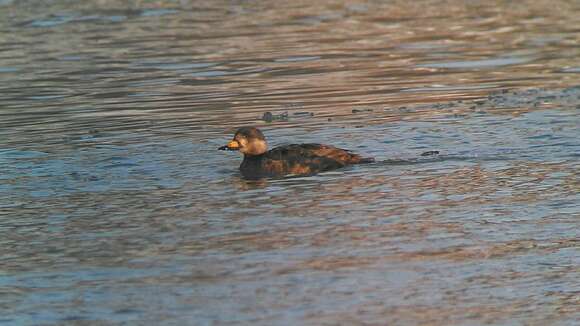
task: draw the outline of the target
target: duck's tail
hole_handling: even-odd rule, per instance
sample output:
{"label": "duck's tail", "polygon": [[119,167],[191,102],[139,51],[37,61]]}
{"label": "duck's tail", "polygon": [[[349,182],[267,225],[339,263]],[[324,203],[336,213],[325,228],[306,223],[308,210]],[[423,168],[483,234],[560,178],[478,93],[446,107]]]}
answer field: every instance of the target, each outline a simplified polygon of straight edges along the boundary
{"label": "duck's tail", "polygon": [[374,163],[375,161],[375,159],[371,157],[362,157],[358,155],[353,155],[350,164],[363,164]]}

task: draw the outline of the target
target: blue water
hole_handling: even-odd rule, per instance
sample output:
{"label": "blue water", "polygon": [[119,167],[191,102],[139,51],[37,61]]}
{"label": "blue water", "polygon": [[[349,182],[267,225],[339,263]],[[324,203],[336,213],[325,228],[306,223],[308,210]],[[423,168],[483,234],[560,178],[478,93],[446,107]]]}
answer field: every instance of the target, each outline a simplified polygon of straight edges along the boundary
{"label": "blue water", "polygon": [[[436,325],[525,324],[576,325],[579,319],[580,266],[580,122],[576,4],[563,1],[513,4],[447,2],[289,3],[201,3],[189,1],[121,4],[113,1],[0,2],[0,144],[0,324],[19,325],[105,324],[110,325],[308,325],[343,324]],[[239,153],[216,151],[244,124],[261,127],[271,145],[315,142],[328,143],[376,158],[377,163],[350,167],[313,176],[253,181],[244,180],[238,172]],[[425,151],[439,151],[438,155],[421,157]]]}

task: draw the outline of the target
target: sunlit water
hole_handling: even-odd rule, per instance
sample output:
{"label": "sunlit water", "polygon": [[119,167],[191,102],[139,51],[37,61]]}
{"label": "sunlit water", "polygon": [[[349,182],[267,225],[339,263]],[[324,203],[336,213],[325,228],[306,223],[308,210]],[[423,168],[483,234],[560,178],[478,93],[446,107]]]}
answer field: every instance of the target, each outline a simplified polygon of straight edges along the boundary
{"label": "sunlit water", "polygon": [[[579,6],[575,1],[428,1],[352,2],[347,5],[337,1],[191,2],[41,1],[0,1],[0,325],[76,324],[273,325],[405,325],[426,324],[577,325],[580,318],[580,85]],[[307,177],[254,181],[243,180],[237,171],[240,155],[217,151],[242,124],[261,127],[272,145],[306,142],[329,143],[377,158],[378,162]],[[440,156],[420,158],[420,152],[438,150]],[[265,112],[272,112],[270,123],[261,119]]]}

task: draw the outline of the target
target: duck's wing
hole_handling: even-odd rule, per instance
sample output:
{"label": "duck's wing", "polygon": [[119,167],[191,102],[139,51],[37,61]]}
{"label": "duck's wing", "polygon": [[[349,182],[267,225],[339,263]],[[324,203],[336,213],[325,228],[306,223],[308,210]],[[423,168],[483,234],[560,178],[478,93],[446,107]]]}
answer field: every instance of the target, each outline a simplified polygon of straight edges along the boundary
{"label": "duck's wing", "polygon": [[302,144],[301,147],[310,152],[314,155],[318,157],[324,157],[340,162],[345,165],[349,164],[353,164],[370,163],[375,161],[371,158],[365,158],[348,150],[343,149],[328,145],[318,144]]}
{"label": "duck's wing", "polygon": [[372,161],[364,158],[347,150],[328,145],[308,143],[310,144],[295,144],[277,147],[266,153],[267,158],[272,166],[279,165],[284,166],[285,173],[303,174],[314,173],[339,168],[350,164],[367,163]]}

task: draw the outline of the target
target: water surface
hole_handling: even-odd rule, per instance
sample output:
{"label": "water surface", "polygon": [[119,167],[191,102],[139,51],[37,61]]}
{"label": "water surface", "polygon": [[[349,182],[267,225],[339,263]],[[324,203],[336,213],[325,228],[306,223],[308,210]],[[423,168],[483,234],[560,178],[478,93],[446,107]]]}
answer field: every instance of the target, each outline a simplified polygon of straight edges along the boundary
{"label": "water surface", "polygon": [[[216,1],[7,1],[0,1],[0,323],[12,325],[113,324],[276,325],[310,324],[433,325],[527,324],[575,325],[580,318],[580,181],[579,5],[573,1],[414,1],[366,2],[310,1],[236,2]],[[243,180],[237,171],[239,155],[217,151],[242,124],[260,126],[272,145],[300,142],[329,143],[375,157],[379,162],[306,177],[256,181]],[[438,149],[440,156],[420,158],[420,152]],[[274,119],[261,119],[269,111]]]}

